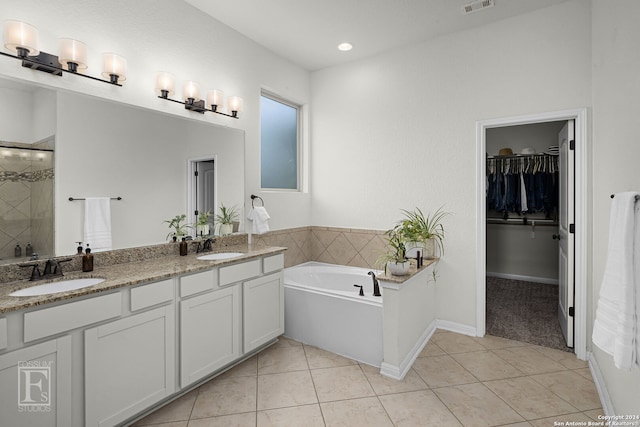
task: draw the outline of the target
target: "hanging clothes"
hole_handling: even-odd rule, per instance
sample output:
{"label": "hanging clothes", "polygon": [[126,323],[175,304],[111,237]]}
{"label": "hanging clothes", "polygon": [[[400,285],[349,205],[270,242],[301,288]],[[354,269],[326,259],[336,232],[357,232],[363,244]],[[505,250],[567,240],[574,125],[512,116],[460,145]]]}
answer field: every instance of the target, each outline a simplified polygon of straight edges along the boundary
{"label": "hanging clothes", "polygon": [[541,155],[535,155],[500,157],[487,158],[487,209],[506,214],[513,213],[520,215],[527,213],[543,213],[546,218],[553,218],[557,214],[558,204],[558,179],[557,156],[545,154]]}

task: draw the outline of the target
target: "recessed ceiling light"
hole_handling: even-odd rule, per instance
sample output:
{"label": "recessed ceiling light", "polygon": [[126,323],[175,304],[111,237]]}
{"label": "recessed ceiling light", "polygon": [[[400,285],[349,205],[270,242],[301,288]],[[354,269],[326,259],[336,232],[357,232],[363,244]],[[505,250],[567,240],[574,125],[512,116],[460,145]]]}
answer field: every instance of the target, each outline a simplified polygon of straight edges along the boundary
{"label": "recessed ceiling light", "polygon": [[352,44],[348,43],[349,42],[345,42],[340,44],[336,47],[341,51],[349,51],[353,48]]}

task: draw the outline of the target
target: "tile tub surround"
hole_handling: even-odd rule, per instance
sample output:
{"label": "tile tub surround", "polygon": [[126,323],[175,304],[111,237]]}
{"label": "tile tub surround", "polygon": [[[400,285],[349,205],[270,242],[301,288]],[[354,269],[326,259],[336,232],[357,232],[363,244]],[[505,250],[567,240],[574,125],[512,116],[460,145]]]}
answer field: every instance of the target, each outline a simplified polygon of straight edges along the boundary
{"label": "tile tub surround", "polygon": [[242,262],[267,255],[273,255],[284,252],[287,248],[277,247],[264,247],[256,248],[250,245],[227,246],[224,251],[242,252],[244,255],[236,258],[213,261],[205,261],[196,259],[200,254],[193,253],[187,256],[170,255],[142,261],[130,262],[95,268],[92,273],[73,272],[65,274],[64,278],[68,279],[94,277],[105,278],[104,282],[96,285],[81,289],[53,294],[28,297],[12,297],[7,294],[19,289],[44,283],[46,281],[36,281],[32,282],[21,280],[0,285],[0,313],[4,313],[42,305],[128,286],[167,279],[185,274],[208,270],[215,267]]}
{"label": "tile tub surround", "polygon": [[[133,426],[181,427],[204,426],[352,426],[356,425],[405,426],[547,426],[559,422],[578,421],[599,421],[598,416],[604,415],[587,364],[558,350],[545,349],[525,343],[491,336],[476,338],[441,330],[437,330],[403,381],[396,381],[381,376],[376,368],[282,337],[278,343],[136,422]],[[499,351],[518,349],[559,364],[548,363],[549,372],[529,375],[499,356]],[[451,371],[443,374],[443,366]]]}
{"label": "tile tub surround", "polygon": [[364,229],[311,226],[273,231],[262,235],[252,235],[252,242],[257,245],[282,246],[289,248],[285,255],[285,267],[289,267],[309,261],[315,261],[333,264],[366,268],[375,268],[375,263],[378,258],[385,250],[386,242],[384,230],[369,230]]}
{"label": "tile tub surround", "polygon": [[[145,261],[168,256],[179,255],[179,244],[171,242],[153,245],[99,252],[93,252],[95,267],[106,267],[119,264]],[[4,283],[20,280],[29,280],[32,269],[19,267],[19,262],[0,266],[0,286]],[[241,233],[216,238],[212,246],[213,252],[229,251],[228,247],[247,245],[248,237],[245,233]],[[82,266],[82,257],[70,251],[70,255],[54,257],[58,259],[72,258],[72,260],[63,264],[63,273],[81,272]],[[197,242],[192,240],[189,249],[190,254],[195,253]],[[43,267],[47,258],[42,257],[39,261]],[[20,262],[31,262],[26,258]]]}

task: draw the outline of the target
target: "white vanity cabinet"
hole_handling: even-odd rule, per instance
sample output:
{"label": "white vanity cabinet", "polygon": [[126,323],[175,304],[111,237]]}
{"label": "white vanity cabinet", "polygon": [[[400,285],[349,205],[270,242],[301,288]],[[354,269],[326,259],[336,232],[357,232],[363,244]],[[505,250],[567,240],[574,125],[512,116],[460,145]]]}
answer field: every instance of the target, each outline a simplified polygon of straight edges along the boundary
{"label": "white vanity cabinet", "polygon": [[174,303],[127,317],[85,330],[84,334],[85,362],[85,426],[112,426],[126,420],[172,394],[176,391],[175,378],[175,306]]}
{"label": "white vanity cabinet", "polygon": [[237,284],[184,300],[180,302],[180,386],[185,387],[241,357],[240,339],[241,333],[241,318],[240,285]]}
{"label": "white vanity cabinet", "polygon": [[72,392],[71,373],[72,365],[71,346],[72,338],[68,335],[29,346],[0,355],[0,425],[13,427],[54,426],[72,426]]}
{"label": "white vanity cabinet", "polygon": [[276,273],[250,280],[243,283],[243,298],[244,352],[248,352],[253,350],[284,333],[284,298],[283,271]]}

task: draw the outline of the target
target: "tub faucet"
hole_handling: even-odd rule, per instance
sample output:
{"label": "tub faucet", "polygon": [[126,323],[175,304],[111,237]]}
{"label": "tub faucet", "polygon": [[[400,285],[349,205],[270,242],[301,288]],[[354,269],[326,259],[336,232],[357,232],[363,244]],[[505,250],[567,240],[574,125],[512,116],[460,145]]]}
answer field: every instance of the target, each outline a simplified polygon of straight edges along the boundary
{"label": "tub faucet", "polygon": [[379,284],[375,274],[373,271],[369,271],[368,274],[369,275],[372,277],[373,283],[373,296],[379,297],[381,295],[379,287]]}

